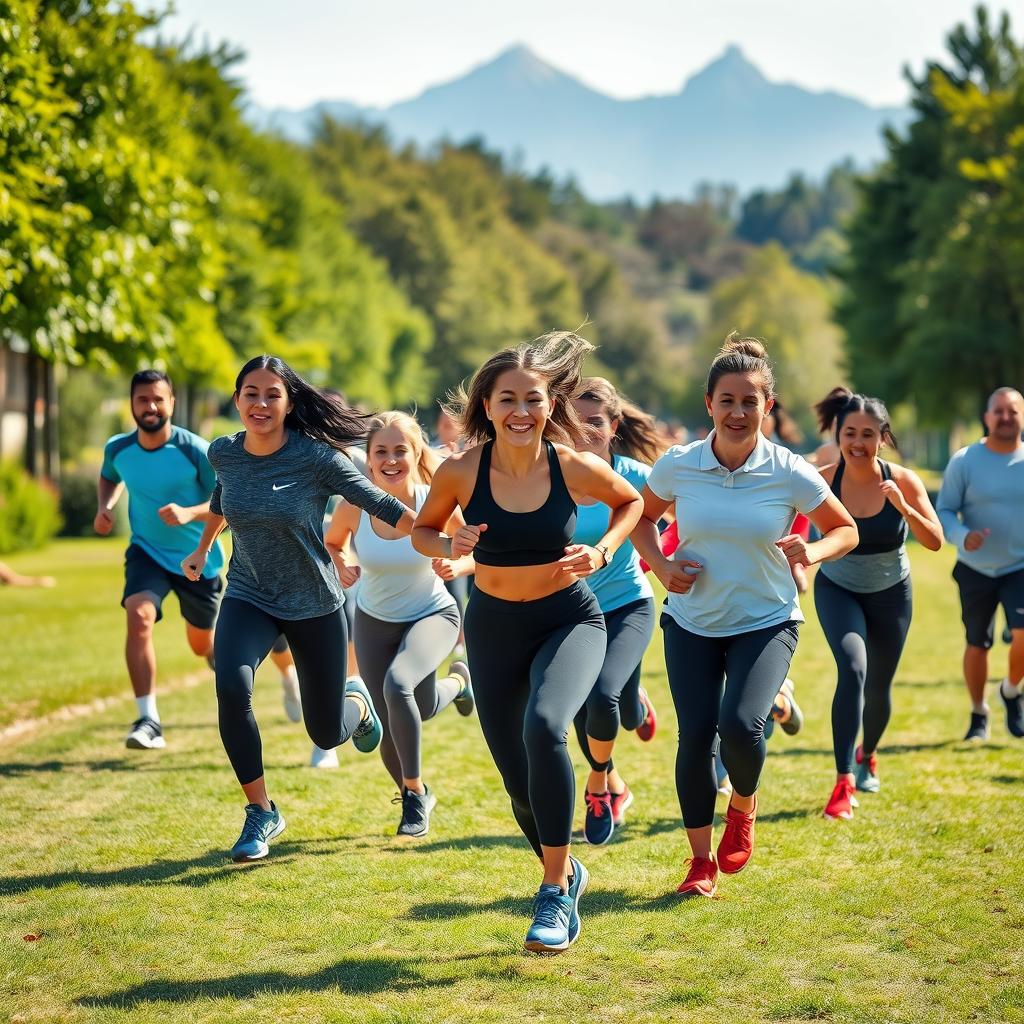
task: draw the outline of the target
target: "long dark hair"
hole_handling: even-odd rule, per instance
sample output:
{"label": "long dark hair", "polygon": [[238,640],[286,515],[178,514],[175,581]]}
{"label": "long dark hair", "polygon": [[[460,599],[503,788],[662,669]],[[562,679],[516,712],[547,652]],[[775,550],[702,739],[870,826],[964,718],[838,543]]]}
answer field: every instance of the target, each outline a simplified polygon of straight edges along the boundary
{"label": "long dark hair", "polygon": [[612,447],[626,456],[648,464],[653,464],[664,451],[653,417],[623,397],[607,379],[600,377],[588,377],[583,380],[578,398],[598,402],[609,419],[618,421],[618,426],[611,442]]}
{"label": "long dark hair", "polygon": [[293,409],[285,417],[285,426],[344,452],[348,446],[365,440],[372,416],[360,413],[348,406],[343,400],[320,390],[303,379],[286,363],[278,357],[265,354],[250,359],[241,369],[235,381],[235,397],[239,396],[246,377],[256,370],[265,369],[279,377],[284,385]]}
{"label": "long dark hair", "polygon": [[889,414],[883,402],[879,399],[851,392],[847,387],[837,386],[830,391],[828,395],[814,406],[818,418],[819,428],[822,433],[829,433],[834,428],[834,433],[837,444],[844,420],[850,413],[863,412],[878,421],[880,438],[891,447],[898,450],[898,443],[891,428]]}
{"label": "long dark hair", "polygon": [[443,408],[459,423],[463,436],[472,443],[481,443],[495,437],[495,428],[486,415],[484,400],[490,398],[499,376],[510,369],[521,369],[536,373],[546,380],[549,396],[555,400],[552,414],[545,427],[544,436],[573,447],[589,442],[589,433],[580,420],[570,400],[578,395],[581,379],[583,362],[594,347],[574,332],[556,331],[543,335],[534,341],[500,351],[489,359],[476,371],[467,390],[464,385],[449,394]]}

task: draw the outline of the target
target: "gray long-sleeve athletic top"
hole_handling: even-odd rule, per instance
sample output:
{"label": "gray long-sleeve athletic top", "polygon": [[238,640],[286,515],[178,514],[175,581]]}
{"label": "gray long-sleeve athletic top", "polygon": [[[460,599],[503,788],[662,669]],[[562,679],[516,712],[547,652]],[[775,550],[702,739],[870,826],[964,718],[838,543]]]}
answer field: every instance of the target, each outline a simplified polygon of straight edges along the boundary
{"label": "gray long-sleeve athletic top", "polygon": [[334,612],[344,604],[344,594],[322,536],[324,514],[329,498],[336,494],[393,527],[407,510],[404,505],[369,482],[346,455],[295,430],[289,430],[285,444],[270,456],[255,456],[244,450],[245,431],[213,440],[207,456],[218,478],[210,503],[211,512],[225,517],[233,535],[226,596],[244,600],[276,617],[287,620],[314,618]]}

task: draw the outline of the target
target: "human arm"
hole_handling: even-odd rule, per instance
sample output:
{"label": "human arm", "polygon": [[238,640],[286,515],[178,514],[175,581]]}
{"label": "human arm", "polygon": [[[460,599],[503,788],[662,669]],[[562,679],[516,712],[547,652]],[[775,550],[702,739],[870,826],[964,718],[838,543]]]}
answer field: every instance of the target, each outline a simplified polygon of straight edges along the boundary
{"label": "human arm", "polygon": [[114,528],[115,522],[113,511],[125,488],[123,481],[119,480],[115,482],[101,473],[98,478],[97,489],[97,510],[94,520],[94,531],[101,536],[107,536]]}
{"label": "human arm", "polygon": [[643,502],[636,490],[625,478],[611,468],[607,463],[590,453],[579,453],[567,448],[559,448],[558,454],[566,483],[571,492],[588,496],[610,508],[609,526],[599,542],[594,546],[575,544],[567,545],[565,556],[558,561],[562,570],[584,578],[607,565],[620,545],[627,539],[643,514]]}
{"label": "human arm", "polygon": [[[181,564],[182,571],[186,578],[194,582],[200,580],[208,556],[217,538],[227,525],[226,519],[221,515],[211,511],[208,515],[200,540],[195,551],[184,559]],[[220,503],[215,503],[218,508]]]}
{"label": "human arm", "polygon": [[838,559],[856,547],[859,541],[857,527],[852,517],[835,494],[829,491],[823,501],[815,508],[805,513],[811,522],[823,536],[818,541],[808,542],[798,534],[789,534],[775,542],[792,566],[797,565],[809,566],[820,562]]}
{"label": "human arm", "polygon": [[162,507],[158,511],[160,518],[166,525],[173,526],[185,525],[198,520],[205,522],[209,521],[210,514],[210,503],[208,501],[194,506],[181,506],[175,503],[170,503]]}
{"label": "human arm", "polygon": [[361,568],[351,556],[351,540],[358,526],[360,510],[346,502],[340,502],[336,508],[324,538],[325,546],[331,557],[343,588],[347,589],[355,584],[361,576]]}
{"label": "human arm", "polygon": [[880,487],[888,500],[906,521],[913,536],[927,549],[937,551],[941,549],[943,541],[943,528],[929,498],[923,483],[916,473],[904,467],[893,467],[893,479],[882,481]]}
{"label": "human arm", "polygon": [[450,536],[447,532],[460,503],[460,495],[466,470],[465,463],[466,453],[454,454],[439,466],[432,478],[428,494],[416,518],[412,534],[412,545],[418,552],[434,559],[456,559],[470,554],[475,547],[481,533],[487,529],[486,524],[461,525]]}
{"label": "human arm", "polygon": [[936,513],[946,540],[957,547],[967,551],[974,551],[981,547],[988,532],[987,530],[972,530],[961,520],[966,494],[966,478],[963,465],[965,448],[951,458],[945,470],[936,505]]}
{"label": "human arm", "polygon": [[470,554],[457,559],[437,558],[432,558],[432,570],[446,583],[462,577],[475,574],[476,566],[475,560]]}
{"label": "human arm", "polygon": [[649,482],[642,491],[643,510],[642,515],[630,538],[636,549],[658,579],[669,592],[684,594],[690,590],[703,567],[699,563],[688,560],[675,560],[663,554],[661,548],[661,538],[657,527],[657,523],[671,503],[671,499],[663,498],[652,490]]}

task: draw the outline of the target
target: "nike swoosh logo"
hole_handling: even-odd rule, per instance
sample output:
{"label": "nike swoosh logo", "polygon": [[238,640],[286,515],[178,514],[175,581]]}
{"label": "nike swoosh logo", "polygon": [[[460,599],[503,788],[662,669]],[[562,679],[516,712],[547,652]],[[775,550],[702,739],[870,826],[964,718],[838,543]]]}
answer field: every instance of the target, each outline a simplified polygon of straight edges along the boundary
{"label": "nike swoosh logo", "polygon": [[295,486],[297,482],[280,485],[275,484],[271,486],[274,492],[290,487]]}

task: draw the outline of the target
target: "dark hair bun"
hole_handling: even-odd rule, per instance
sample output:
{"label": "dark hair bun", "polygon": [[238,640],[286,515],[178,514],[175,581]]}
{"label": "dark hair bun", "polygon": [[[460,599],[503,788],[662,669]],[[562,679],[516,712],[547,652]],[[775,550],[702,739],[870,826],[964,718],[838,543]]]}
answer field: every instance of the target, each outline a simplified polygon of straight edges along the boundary
{"label": "dark hair bun", "polygon": [[738,332],[733,332],[728,335],[719,351],[717,356],[730,355],[743,355],[762,360],[767,359],[767,351],[762,341],[756,338],[739,336]]}

